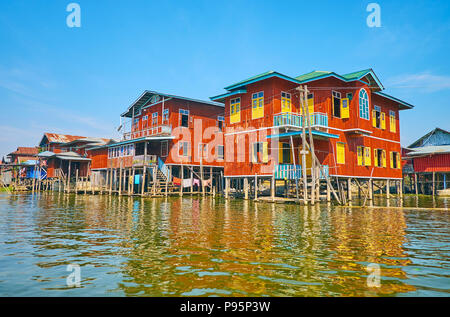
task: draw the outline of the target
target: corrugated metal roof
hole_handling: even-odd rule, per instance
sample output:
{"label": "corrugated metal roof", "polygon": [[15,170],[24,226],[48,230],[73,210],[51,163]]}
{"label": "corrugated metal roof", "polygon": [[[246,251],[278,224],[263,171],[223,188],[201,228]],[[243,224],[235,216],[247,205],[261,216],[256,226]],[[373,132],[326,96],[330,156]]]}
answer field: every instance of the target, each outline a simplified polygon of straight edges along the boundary
{"label": "corrugated metal roof", "polygon": [[413,150],[405,155],[409,156],[418,156],[434,154],[441,154],[450,153],[450,145],[445,145],[441,146],[428,146],[417,148],[409,149]]}
{"label": "corrugated metal roof", "polygon": [[67,143],[78,139],[85,138],[84,136],[78,136],[61,134],[51,133],[44,133],[45,137],[46,136],[49,143]]}

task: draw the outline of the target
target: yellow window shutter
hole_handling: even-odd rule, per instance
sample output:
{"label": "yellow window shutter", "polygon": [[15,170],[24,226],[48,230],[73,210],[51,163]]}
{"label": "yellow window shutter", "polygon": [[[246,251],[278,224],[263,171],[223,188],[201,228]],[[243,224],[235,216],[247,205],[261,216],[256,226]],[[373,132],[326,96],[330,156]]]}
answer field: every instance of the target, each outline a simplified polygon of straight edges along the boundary
{"label": "yellow window shutter", "polygon": [[371,149],[372,148],[368,147],[363,148],[365,149],[365,166],[371,166]]}
{"label": "yellow window shutter", "polygon": [[395,133],[396,131],[396,123],[395,116],[390,115],[390,131]]}
{"label": "yellow window shutter", "polygon": [[313,114],[314,112],[314,98],[312,97],[313,98],[308,98],[308,108],[309,114]]}
{"label": "yellow window shutter", "polygon": [[382,159],[383,167],[386,167],[386,151],[384,150],[382,150]]}
{"label": "yellow window shutter", "polygon": [[358,166],[362,166],[363,164],[363,147],[359,146],[357,148],[357,161]]}
{"label": "yellow window shutter", "polygon": [[377,126],[376,121],[376,110],[372,110],[372,115],[373,127],[376,127]]}
{"label": "yellow window shutter", "polygon": [[394,168],[394,153],[392,152],[390,152],[390,168]]}
{"label": "yellow window shutter", "polygon": [[397,153],[397,168],[400,169],[402,168],[401,163],[401,157],[400,153]]}
{"label": "yellow window shutter", "polygon": [[263,163],[267,163],[269,161],[268,156],[268,142],[263,142]]}
{"label": "yellow window shutter", "polygon": [[377,151],[378,153],[377,149],[374,149],[374,164],[375,166],[379,166],[378,158]]}
{"label": "yellow window shutter", "polygon": [[279,158],[278,160],[279,164],[282,164],[284,162],[283,157],[283,143],[279,142],[278,143]]}
{"label": "yellow window shutter", "polygon": [[381,129],[386,129],[386,121],[385,114],[383,111],[381,114]]}
{"label": "yellow window shutter", "polygon": [[340,164],[345,164],[345,144],[343,143],[337,143],[337,163]]}
{"label": "yellow window shutter", "polygon": [[341,99],[341,118],[345,119],[350,117],[349,112],[349,100],[348,98],[345,98]]}

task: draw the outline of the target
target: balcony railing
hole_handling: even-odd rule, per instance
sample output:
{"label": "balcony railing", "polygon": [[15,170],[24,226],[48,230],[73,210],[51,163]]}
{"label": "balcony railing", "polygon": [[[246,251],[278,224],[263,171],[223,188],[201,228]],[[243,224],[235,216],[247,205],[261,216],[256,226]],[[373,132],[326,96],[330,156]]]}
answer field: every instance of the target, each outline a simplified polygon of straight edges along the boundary
{"label": "balcony railing", "polygon": [[137,167],[138,166],[149,166],[156,165],[157,163],[157,156],[155,155],[146,155],[148,156],[142,155],[137,155],[139,156],[134,156],[133,161],[133,166]]}
{"label": "balcony railing", "polygon": [[279,179],[290,180],[298,179],[302,177],[302,171],[301,165],[285,164],[281,164],[279,165],[275,165],[275,169],[274,173],[275,179]]}
{"label": "balcony railing", "polygon": [[[289,113],[281,113],[274,115],[274,126],[278,127],[287,126],[291,126],[301,128],[303,127],[303,116],[300,114],[288,112]],[[314,113],[310,115],[311,127],[328,127],[328,118],[327,114],[321,113]],[[307,121],[305,127],[308,127],[308,123]]]}
{"label": "balcony railing", "polygon": [[158,126],[152,127],[137,131],[128,132],[123,134],[123,140],[128,140],[149,136],[158,136],[171,135],[172,131],[172,129],[171,125],[160,125]]}

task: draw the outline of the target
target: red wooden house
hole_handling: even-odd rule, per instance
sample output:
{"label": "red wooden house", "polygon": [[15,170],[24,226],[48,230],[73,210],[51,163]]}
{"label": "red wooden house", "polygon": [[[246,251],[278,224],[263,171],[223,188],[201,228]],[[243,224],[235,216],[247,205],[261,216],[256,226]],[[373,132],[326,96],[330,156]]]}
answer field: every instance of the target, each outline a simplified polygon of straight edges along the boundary
{"label": "red wooden house", "polygon": [[123,134],[122,141],[92,148],[92,168],[105,173],[107,169],[114,170],[114,179],[118,179],[122,170],[128,175],[135,175],[136,185],[141,182],[145,167],[151,168],[147,173],[149,179],[154,171],[165,180],[169,179],[196,178],[211,179],[211,176],[217,176],[223,171],[224,154],[223,135],[222,131],[224,127],[223,105],[219,103],[199,100],[152,91],[145,91],[121,115],[121,128]]}
{"label": "red wooden house", "polygon": [[409,176],[410,184],[415,184],[415,189],[411,189],[412,192],[426,194],[430,193],[433,194],[440,190],[447,190],[450,179],[450,132],[440,128],[436,128],[419,139],[403,150],[404,172],[405,176]]}
{"label": "red wooden house", "polygon": [[[402,180],[399,116],[399,110],[414,108],[410,104],[381,92],[384,88],[372,69],[342,75],[326,71],[315,71],[296,77],[290,77],[277,72],[271,71],[255,76],[226,87],[227,92],[210,99],[225,103],[225,124],[226,162],[224,168],[225,177],[232,178],[262,177],[280,179],[297,179],[301,170],[302,130],[303,119],[298,87],[306,84],[308,91],[305,104],[309,110],[312,134],[314,140],[315,154],[330,176],[337,176],[341,178],[385,179]],[[307,174],[311,173],[311,153],[306,158]]]}
{"label": "red wooden house", "polygon": [[55,178],[70,174],[70,177],[76,176],[78,170],[78,177],[87,177],[90,173],[90,167],[91,161],[89,148],[106,144],[112,141],[110,139],[86,137],[51,133],[45,133],[42,138],[39,144],[41,151],[38,156],[40,160],[41,167],[46,169],[47,173],[47,178]]}

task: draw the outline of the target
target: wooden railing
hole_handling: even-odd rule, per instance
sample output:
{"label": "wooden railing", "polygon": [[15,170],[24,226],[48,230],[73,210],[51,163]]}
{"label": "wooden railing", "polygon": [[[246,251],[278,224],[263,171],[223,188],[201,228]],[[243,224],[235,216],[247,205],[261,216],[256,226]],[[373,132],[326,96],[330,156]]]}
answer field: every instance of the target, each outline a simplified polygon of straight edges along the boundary
{"label": "wooden railing", "polygon": [[124,140],[128,140],[149,136],[156,136],[171,135],[172,131],[172,126],[170,125],[158,125],[160,126],[151,127],[144,129],[141,130],[124,133],[122,139]]}
{"label": "wooden railing", "polygon": [[[303,127],[303,116],[300,114],[288,112],[286,113],[281,113],[274,115],[274,126],[280,127],[285,126],[291,126],[301,128]],[[328,118],[327,114],[321,113],[314,113],[310,115],[311,127],[328,127]],[[306,127],[308,127],[308,122],[306,122]]]}
{"label": "wooden railing", "polygon": [[139,156],[134,156],[133,161],[133,166],[149,166],[156,165],[157,163],[157,156],[155,155],[146,155],[148,156],[142,155],[137,155]]}

